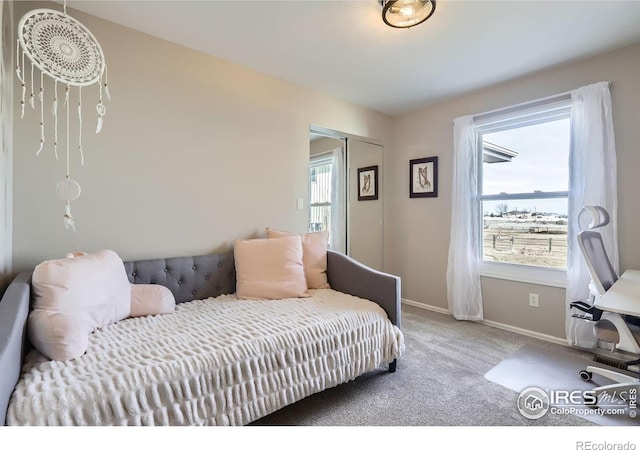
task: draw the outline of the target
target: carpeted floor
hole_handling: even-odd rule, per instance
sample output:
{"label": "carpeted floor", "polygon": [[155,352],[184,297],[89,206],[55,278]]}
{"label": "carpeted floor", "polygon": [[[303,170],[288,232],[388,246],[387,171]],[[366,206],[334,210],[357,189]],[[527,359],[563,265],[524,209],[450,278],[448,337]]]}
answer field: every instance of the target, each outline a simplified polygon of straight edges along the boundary
{"label": "carpeted floor", "polygon": [[406,352],[398,362],[397,372],[392,374],[382,368],[350,382],[311,396],[257,421],[253,425],[351,426],[591,426],[595,423],[573,415],[548,415],[532,421],[522,416],[516,406],[518,392],[486,379],[483,375],[528,343],[562,353],[573,354],[575,350],[473,322],[457,321],[449,316],[403,304],[402,327],[405,336]]}

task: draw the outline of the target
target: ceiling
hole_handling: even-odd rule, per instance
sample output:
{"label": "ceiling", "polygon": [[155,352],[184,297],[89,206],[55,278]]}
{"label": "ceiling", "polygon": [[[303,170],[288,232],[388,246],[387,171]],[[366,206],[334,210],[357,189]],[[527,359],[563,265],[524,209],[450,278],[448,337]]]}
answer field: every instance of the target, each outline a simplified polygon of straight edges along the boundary
{"label": "ceiling", "polygon": [[376,0],[342,1],[291,0],[287,1],[206,0],[196,1],[68,1],[68,6],[226,60],[302,85],[307,86],[390,115],[399,115],[435,102],[532,72],[635,43],[640,42],[640,1],[539,1],[499,1],[477,0],[438,1],[436,12],[427,22],[410,29],[392,29],[381,21],[381,8]]}

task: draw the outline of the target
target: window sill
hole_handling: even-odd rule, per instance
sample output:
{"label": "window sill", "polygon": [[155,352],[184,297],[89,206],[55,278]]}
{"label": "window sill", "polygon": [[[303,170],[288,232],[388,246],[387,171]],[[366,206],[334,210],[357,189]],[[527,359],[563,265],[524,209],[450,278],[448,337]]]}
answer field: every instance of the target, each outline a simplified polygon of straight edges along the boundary
{"label": "window sill", "polygon": [[542,285],[560,288],[566,288],[566,280],[567,274],[566,270],[549,268],[516,265],[514,264],[487,262],[480,263],[480,276],[484,277],[502,279],[512,281]]}

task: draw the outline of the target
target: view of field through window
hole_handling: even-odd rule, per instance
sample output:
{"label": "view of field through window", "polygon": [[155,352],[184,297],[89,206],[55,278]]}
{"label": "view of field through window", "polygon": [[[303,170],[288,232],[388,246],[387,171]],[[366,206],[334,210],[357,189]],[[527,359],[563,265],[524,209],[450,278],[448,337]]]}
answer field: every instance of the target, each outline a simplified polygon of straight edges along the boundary
{"label": "view of field through window", "polygon": [[568,163],[570,119],[566,118],[487,134],[483,134],[483,163],[482,194],[492,198],[483,200],[483,260],[488,261],[565,269],[567,264],[568,185],[569,175]]}

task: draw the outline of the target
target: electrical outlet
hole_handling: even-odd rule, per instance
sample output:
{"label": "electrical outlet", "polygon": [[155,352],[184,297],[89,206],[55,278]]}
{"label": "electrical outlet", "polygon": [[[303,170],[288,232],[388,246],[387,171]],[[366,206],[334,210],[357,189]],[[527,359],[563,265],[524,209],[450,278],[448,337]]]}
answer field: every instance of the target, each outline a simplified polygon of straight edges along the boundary
{"label": "electrical outlet", "polygon": [[529,296],[529,306],[534,307],[538,307],[539,305],[539,298],[538,294],[530,293]]}

